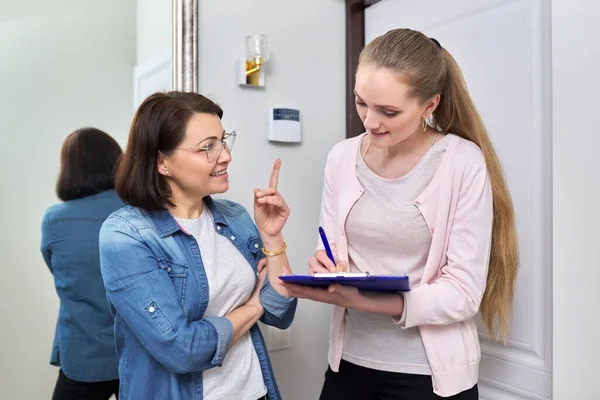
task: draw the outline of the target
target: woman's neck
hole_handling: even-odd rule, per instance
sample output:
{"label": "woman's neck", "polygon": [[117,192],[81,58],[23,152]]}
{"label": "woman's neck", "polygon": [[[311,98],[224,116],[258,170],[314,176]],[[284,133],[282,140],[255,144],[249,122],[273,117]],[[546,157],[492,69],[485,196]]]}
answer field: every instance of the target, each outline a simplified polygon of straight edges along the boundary
{"label": "woman's neck", "polygon": [[204,206],[202,198],[190,198],[190,197],[172,190],[173,194],[170,199],[175,206],[176,207],[172,207],[168,205],[166,207],[169,212],[176,218],[187,219],[195,219],[199,218],[202,213]]}
{"label": "woman's neck", "polygon": [[368,143],[363,153],[363,159],[367,166],[376,174],[387,179],[396,179],[402,177],[414,168],[434,142],[436,135],[435,130],[429,130],[425,132],[421,131],[412,135],[396,145],[386,148],[376,148]]}
{"label": "woman's neck", "polygon": [[382,149],[383,163],[388,162],[396,159],[408,157],[415,154],[421,155],[424,149],[428,149],[435,133],[433,130],[429,129],[426,131],[419,130],[407,138],[399,143],[388,148]]}

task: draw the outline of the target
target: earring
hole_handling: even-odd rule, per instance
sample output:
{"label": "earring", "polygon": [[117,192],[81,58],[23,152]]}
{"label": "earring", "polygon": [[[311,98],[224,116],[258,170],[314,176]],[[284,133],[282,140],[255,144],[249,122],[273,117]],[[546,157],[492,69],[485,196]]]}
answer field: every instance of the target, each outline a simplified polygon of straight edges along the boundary
{"label": "earring", "polygon": [[423,117],[423,121],[422,128],[423,126],[423,131],[426,131],[428,126],[427,117]]}
{"label": "earring", "polygon": [[168,175],[170,174],[168,170],[165,169],[165,174]]}

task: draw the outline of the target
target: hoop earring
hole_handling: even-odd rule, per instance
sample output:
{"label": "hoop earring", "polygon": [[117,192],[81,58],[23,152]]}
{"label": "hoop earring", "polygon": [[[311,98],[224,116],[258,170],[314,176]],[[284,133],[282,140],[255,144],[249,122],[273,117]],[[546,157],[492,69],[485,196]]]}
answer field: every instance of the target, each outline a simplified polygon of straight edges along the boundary
{"label": "hoop earring", "polygon": [[423,117],[423,123],[422,125],[423,131],[426,131],[428,126],[427,119],[426,117]]}

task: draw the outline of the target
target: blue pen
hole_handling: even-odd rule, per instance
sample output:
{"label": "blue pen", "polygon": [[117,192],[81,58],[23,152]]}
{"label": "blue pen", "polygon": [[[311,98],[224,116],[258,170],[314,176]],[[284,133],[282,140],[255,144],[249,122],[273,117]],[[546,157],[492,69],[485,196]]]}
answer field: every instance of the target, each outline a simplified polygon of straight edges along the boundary
{"label": "blue pen", "polygon": [[321,239],[324,245],[325,249],[327,255],[334,264],[335,266],[335,260],[333,255],[327,238],[324,229],[321,227],[319,227],[319,231]]}

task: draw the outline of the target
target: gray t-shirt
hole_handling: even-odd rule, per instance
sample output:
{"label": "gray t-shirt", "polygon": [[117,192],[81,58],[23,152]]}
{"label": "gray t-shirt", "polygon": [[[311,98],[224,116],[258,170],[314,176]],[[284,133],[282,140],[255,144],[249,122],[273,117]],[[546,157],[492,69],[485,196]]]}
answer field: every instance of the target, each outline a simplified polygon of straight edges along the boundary
{"label": "gray t-shirt", "polygon": [[[209,292],[209,301],[205,317],[223,317],[246,302],[254,289],[256,278],[247,261],[229,240],[216,232],[212,215],[206,206],[202,213],[198,219],[176,219],[183,229],[192,235],[197,241],[208,282]],[[264,383],[259,361],[248,332],[230,349],[225,358],[221,367],[216,367],[203,372],[203,398],[207,400],[255,400],[268,393]]]}
{"label": "gray t-shirt", "polygon": [[[375,274],[385,274],[408,275],[412,287],[419,285],[431,244],[431,233],[421,213],[415,204],[415,199],[422,193],[432,180],[451,139],[447,135],[434,144],[411,171],[397,179],[382,178],[369,169],[358,151],[356,163],[358,179],[364,189],[364,193],[354,205],[347,218],[345,227],[348,239],[350,272],[369,272]],[[348,309],[345,318],[345,333],[342,359],[364,367],[385,371],[429,375],[431,372],[418,328],[400,329],[391,316]]]}

